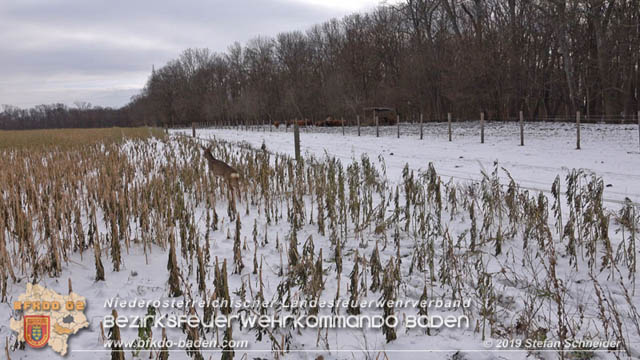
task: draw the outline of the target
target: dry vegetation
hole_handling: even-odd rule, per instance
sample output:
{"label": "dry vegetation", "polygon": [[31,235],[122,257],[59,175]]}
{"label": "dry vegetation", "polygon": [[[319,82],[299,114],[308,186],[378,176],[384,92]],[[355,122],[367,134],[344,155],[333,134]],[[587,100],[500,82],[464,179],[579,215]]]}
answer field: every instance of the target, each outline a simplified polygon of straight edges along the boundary
{"label": "dry vegetation", "polygon": [[54,148],[58,148],[65,149],[101,143],[120,143],[127,139],[142,139],[150,137],[162,137],[162,129],[145,127],[133,128],[115,128],[67,129],[27,130],[18,130],[0,131],[0,149],[6,149],[41,148],[47,150]]}
{"label": "dry vegetation", "polygon": [[[59,277],[72,256],[89,257],[95,262],[96,282],[123,268],[132,247],[167,259],[166,295],[191,299],[231,298],[277,300],[286,303],[306,299],[378,300],[407,299],[472,299],[472,307],[455,309],[454,313],[468,315],[478,338],[525,338],[548,339],[591,338],[619,340],[622,347],[610,353],[618,357],[633,355],[632,344],[640,338],[636,291],[638,209],[629,202],[616,212],[605,209],[602,198],[603,184],[599,177],[575,171],[554,183],[551,197],[521,189],[515,181],[502,185],[498,180],[498,165],[478,183],[444,183],[433,166],[420,173],[405,167],[402,183],[392,184],[386,177],[384,159],[359,158],[346,165],[333,158],[306,157],[301,163],[269,151],[219,142],[212,143],[212,154],[241,172],[240,198],[235,206],[228,201],[227,184],[211,175],[197,141],[182,137],[170,139],[144,137],[139,132],[136,140],[123,142],[97,142],[88,134],[84,145],[65,149],[2,150],[0,180],[0,299],[6,302],[8,282],[35,282],[45,277]],[[188,338],[248,338],[268,343],[277,359],[296,346],[297,331],[290,328],[183,329]],[[264,314],[316,314],[330,309],[277,307],[254,309]],[[350,305],[348,314],[409,312],[425,314],[432,309],[361,309]],[[307,347],[332,351],[328,328],[320,330]],[[218,314],[232,314],[236,308],[185,309],[207,319]],[[386,342],[393,342],[405,329],[382,328]],[[438,336],[440,329],[423,333],[412,329],[412,336]],[[203,359],[199,349],[185,349],[191,358]],[[559,352],[560,357],[580,356],[575,352]],[[234,357],[229,350],[223,358]]]}

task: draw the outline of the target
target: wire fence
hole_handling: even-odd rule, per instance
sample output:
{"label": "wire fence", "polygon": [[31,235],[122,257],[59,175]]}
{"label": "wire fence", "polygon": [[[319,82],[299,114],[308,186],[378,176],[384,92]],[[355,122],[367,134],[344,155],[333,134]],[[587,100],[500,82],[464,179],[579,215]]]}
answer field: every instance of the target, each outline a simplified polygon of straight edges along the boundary
{"label": "wire fence", "polygon": [[[619,117],[612,121],[595,121],[595,117],[583,118],[579,113],[569,122],[565,117],[562,122],[555,118],[551,121],[546,121],[550,118],[537,118],[533,121],[524,118],[498,121],[485,121],[481,116],[474,120],[461,120],[451,116],[448,122],[398,122],[394,125],[388,125],[362,124],[359,118],[355,121],[347,119],[338,122],[339,126],[316,126],[306,122],[299,121],[286,123],[240,124],[223,124],[209,122],[191,123],[192,136],[196,135],[196,129],[213,128],[252,131],[293,133],[296,126],[302,133],[320,133],[349,136],[364,136],[405,138],[410,137],[422,139],[427,138],[443,138],[453,141],[462,138],[467,139],[475,137],[481,143],[490,142],[492,138],[513,138],[514,143],[525,147],[528,140],[544,137],[560,137],[575,140],[575,149],[582,149],[582,140],[610,140],[619,141],[621,136],[627,139],[631,137],[637,137],[637,147],[628,150],[640,153],[640,111],[637,118],[620,121]],[[187,128],[183,126],[178,128]]]}
{"label": "wire fence", "polygon": [[[450,141],[456,146],[464,147],[471,146],[474,152],[485,146],[496,151],[508,151],[504,145],[510,143],[515,147],[520,147],[520,122],[512,121],[489,121],[484,123],[485,145],[480,145],[480,121],[451,122],[452,138],[448,139],[449,127],[447,122],[417,124],[413,123],[401,123],[390,126],[379,126],[377,130],[375,126],[341,126],[335,127],[297,126],[299,133],[318,134],[328,134],[333,140],[344,137],[344,145],[357,141],[361,141],[380,144],[411,139],[409,145],[419,147],[421,136],[424,143],[439,144]],[[604,151],[615,156],[625,153],[633,156],[640,155],[640,124],[623,124],[581,123],[582,136],[584,141],[585,156],[590,157],[593,152]],[[575,151],[576,124],[553,122],[523,122],[525,145],[531,148],[525,151],[534,157],[540,149],[547,148],[543,153],[552,154],[556,152]],[[249,139],[261,133],[289,137],[295,143],[294,126],[255,125],[251,126],[215,126],[203,123],[188,127],[180,127],[177,133],[186,136],[195,136],[200,139],[208,139],[217,135],[216,130],[222,130],[220,136],[242,140],[246,131]],[[637,205],[640,195],[607,189],[608,196],[604,201],[619,204],[623,204],[629,196]],[[532,190],[549,192],[538,180],[525,179],[522,187]],[[619,176],[625,178],[640,176],[633,172],[638,169],[631,168],[621,173],[614,170],[607,170],[607,176]],[[461,180],[474,180],[473,175],[460,175],[465,172],[457,169],[450,174],[443,175]],[[534,162],[533,167],[546,172],[548,165],[541,166]],[[298,145],[306,145],[306,137],[297,137]],[[321,137],[311,141],[323,142]],[[335,145],[336,141],[329,141]],[[549,158],[552,164],[554,159]]]}

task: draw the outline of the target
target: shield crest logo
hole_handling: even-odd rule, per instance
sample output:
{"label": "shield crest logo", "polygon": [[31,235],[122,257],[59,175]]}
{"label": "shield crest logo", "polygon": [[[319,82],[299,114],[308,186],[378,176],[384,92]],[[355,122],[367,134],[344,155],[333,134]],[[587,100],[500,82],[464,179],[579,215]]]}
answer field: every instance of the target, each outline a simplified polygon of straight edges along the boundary
{"label": "shield crest logo", "polygon": [[24,336],[26,343],[30,345],[33,348],[40,348],[46,345],[50,336],[50,317],[41,315],[24,315]]}

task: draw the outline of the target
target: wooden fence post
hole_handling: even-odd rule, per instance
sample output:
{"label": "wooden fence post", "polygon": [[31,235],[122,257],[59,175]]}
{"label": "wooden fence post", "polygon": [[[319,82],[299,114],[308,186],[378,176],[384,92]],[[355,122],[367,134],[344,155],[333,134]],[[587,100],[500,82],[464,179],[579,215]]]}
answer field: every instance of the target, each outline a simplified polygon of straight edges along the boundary
{"label": "wooden fence post", "polygon": [[294,120],[294,140],[295,158],[298,163],[300,160],[300,141],[299,128],[296,120]]}
{"label": "wooden fence post", "polygon": [[450,113],[447,114],[448,122],[448,132],[449,142],[453,141],[452,140],[452,114]]}
{"label": "wooden fence post", "polygon": [[481,112],[480,127],[481,125],[481,144],[484,144],[484,112]]}
{"label": "wooden fence post", "polygon": [[400,117],[401,116],[397,115],[397,138],[400,138]]}
{"label": "wooden fence post", "polygon": [[360,117],[361,116],[357,115],[357,132],[359,137],[361,135],[360,128]]}
{"label": "wooden fence post", "polygon": [[377,114],[375,114],[375,109],[374,112],[374,117],[376,129],[376,137],[379,137],[379,120]]}
{"label": "wooden fence post", "polygon": [[196,137],[196,133],[195,122],[192,122],[192,137],[194,138]]}
{"label": "wooden fence post", "polygon": [[520,126],[520,146],[524,146],[524,120],[523,111],[521,111],[519,112]]}
{"label": "wooden fence post", "polygon": [[581,148],[581,139],[580,132],[581,128],[580,121],[580,111],[577,111],[576,114],[576,122],[577,140],[577,150],[580,150]]}
{"label": "wooden fence post", "polygon": [[420,139],[423,140],[423,113],[421,113],[420,116]]}
{"label": "wooden fence post", "polygon": [[343,116],[341,119],[342,134],[344,137],[345,133],[344,118]]}

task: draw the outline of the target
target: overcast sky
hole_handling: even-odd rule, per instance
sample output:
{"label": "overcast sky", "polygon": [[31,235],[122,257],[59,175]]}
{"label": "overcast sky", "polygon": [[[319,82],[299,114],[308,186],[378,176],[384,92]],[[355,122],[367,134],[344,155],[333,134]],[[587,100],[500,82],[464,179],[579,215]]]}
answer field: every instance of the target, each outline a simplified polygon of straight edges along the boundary
{"label": "overcast sky", "polygon": [[206,47],[221,53],[236,40],[242,43],[258,35],[274,35],[282,31],[305,30],[311,25],[358,11],[366,11],[376,6],[380,0],[105,0],[0,0],[0,103],[23,107],[60,102],[72,105],[77,101],[89,102],[95,105],[117,107],[124,105],[144,85],[153,65],[160,67],[189,47]]}

